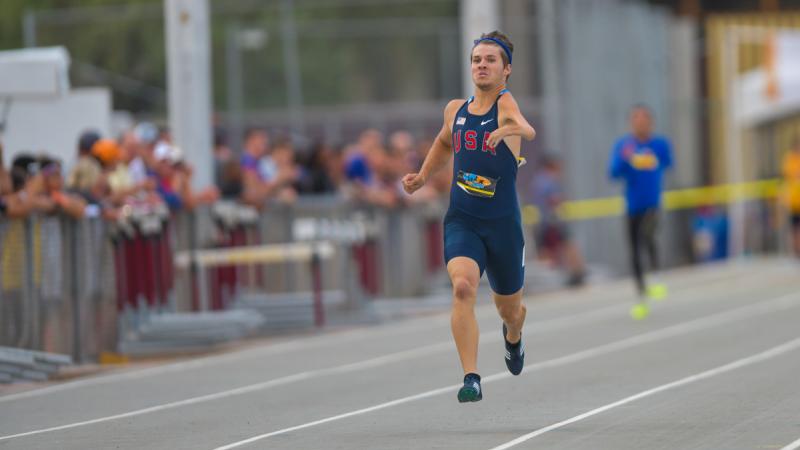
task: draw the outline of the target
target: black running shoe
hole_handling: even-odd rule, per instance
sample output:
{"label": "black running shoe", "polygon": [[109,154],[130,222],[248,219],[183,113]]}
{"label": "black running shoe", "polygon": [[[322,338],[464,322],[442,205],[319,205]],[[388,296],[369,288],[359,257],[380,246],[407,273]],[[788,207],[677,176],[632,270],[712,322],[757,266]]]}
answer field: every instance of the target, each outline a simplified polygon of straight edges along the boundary
{"label": "black running shoe", "polygon": [[464,376],[464,385],[458,390],[458,400],[460,403],[469,402],[476,402],[482,400],[482,391],[480,383],[480,376],[474,373],[470,373]]}
{"label": "black running shoe", "polygon": [[502,329],[505,346],[505,360],[508,370],[514,375],[519,375],[523,369],[524,363],[524,345],[521,338],[517,344],[511,344],[507,339],[507,328],[504,322]]}

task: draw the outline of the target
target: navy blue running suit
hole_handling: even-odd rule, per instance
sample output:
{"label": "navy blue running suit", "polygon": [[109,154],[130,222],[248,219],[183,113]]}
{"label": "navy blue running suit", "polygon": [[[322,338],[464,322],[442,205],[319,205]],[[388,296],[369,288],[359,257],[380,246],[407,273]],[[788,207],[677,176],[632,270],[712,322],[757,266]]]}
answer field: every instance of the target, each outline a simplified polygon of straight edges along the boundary
{"label": "navy blue running suit", "polygon": [[[512,295],[522,289],[524,278],[524,239],[515,184],[518,167],[517,159],[503,140],[493,149],[488,144],[489,135],[498,128],[498,100],[485,115],[469,114],[468,107],[473,100],[471,96],[456,113],[452,129],[452,142],[454,155],[453,176],[449,208],[444,220],[445,262],[460,256],[471,258],[477,262],[481,275],[486,271],[492,290],[499,295]],[[499,95],[506,93],[505,88]]]}

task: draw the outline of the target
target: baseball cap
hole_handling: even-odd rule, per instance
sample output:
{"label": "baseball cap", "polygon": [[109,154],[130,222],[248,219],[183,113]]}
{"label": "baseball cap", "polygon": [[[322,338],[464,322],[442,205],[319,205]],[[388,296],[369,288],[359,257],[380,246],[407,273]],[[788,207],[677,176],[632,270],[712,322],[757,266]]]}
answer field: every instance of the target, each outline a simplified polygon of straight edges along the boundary
{"label": "baseball cap", "polygon": [[142,122],[137,125],[133,130],[134,134],[138,140],[144,143],[149,144],[153,144],[158,140],[159,136],[159,131],[157,127],[153,124],[149,122]]}
{"label": "baseball cap", "polygon": [[183,161],[183,152],[180,148],[176,146],[163,141],[160,141],[156,146],[154,150],[154,156],[156,160],[160,161],[165,160],[172,163],[177,163]]}
{"label": "baseball cap", "polygon": [[121,159],[121,150],[118,145],[117,142],[111,139],[99,139],[92,147],[92,155],[96,157],[104,164],[111,164]]}

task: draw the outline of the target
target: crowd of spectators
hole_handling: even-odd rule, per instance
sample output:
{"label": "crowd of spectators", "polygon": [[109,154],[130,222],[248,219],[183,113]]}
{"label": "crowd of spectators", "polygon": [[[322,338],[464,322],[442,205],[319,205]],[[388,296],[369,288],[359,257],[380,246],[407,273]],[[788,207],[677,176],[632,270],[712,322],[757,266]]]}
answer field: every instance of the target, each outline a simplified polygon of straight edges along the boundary
{"label": "crowd of spectators", "polygon": [[199,205],[213,203],[220,199],[237,201],[260,210],[273,205],[291,205],[304,195],[338,195],[355,202],[387,208],[396,208],[445,197],[450,187],[452,169],[441,170],[416,196],[406,196],[399,181],[404,174],[418,170],[432,142],[428,139],[418,139],[406,131],[396,131],[386,137],[376,129],[364,130],[353,142],[338,147],[319,139],[307,147],[297,148],[290,138],[271,135],[265,128],[253,127],[244,132],[241,149],[230,148],[225,131],[216,128],[213,151],[214,185],[201,190],[192,189],[193,168],[184,150],[173,144],[169,131],[145,121],[113,138],[88,129],[77,138],[77,160],[66,173],[59,160],[45,153],[20,152],[6,166],[0,146],[0,215],[17,218],[34,213],[62,213],[75,218],[98,217],[114,220],[130,205],[161,205],[172,211],[189,210]]}
{"label": "crowd of spectators", "polygon": [[315,141],[307,148],[297,149],[291,139],[271,136],[266,129],[255,127],[245,131],[241,152],[236,152],[228,146],[223,132],[218,130],[215,138],[214,161],[215,183],[224,199],[236,199],[256,208],[262,208],[272,204],[292,204],[302,195],[337,194],[355,202],[387,208],[394,208],[443,197],[450,189],[451,170],[443,170],[431,181],[424,191],[412,197],[405,195],[400,182],[403,175],[419,168],[430,146],[431,140],[415,139],[408,131],[396,131],[386,138],[380,131],[373,129],[364,130],[354,142],[340,146],[333,146],[322,140]]}

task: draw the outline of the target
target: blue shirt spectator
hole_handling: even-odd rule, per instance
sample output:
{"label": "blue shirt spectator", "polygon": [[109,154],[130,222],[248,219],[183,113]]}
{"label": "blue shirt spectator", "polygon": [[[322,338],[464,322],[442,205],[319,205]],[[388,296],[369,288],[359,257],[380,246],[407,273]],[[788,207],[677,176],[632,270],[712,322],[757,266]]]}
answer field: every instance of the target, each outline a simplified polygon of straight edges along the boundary
{"label": "blue shirt spectator", "polygon": [[345,174],[347,179],[353,181],[359,181],[367,186],[371,184],[373,175],[365,156],[360,152],[353,155],[347,160],[345,168]]}
{"label": "blue shirt spectator", "polygon": [[628,215],[638,214],[648,209],[659,208],[663,182],[663,172],[672,166],[672,152],[670,143],[665,137],[654,135],[644,140],[639,140],[630,133],[619,139],[612,149],[608,168],[609,176],[614,179],[620,179],[625,181],[625,195]]}
{"label": "blue shirt spectator", "polygon": [[259,159],[248,153],[244,153],[241,157],[241,167],[242,171],[246,172],[250,172],[256,174],[259,180],[264,181],[263,173],[260,169],[260,163]]}

